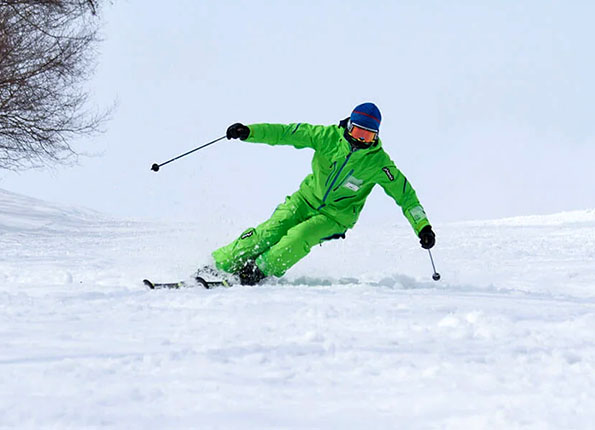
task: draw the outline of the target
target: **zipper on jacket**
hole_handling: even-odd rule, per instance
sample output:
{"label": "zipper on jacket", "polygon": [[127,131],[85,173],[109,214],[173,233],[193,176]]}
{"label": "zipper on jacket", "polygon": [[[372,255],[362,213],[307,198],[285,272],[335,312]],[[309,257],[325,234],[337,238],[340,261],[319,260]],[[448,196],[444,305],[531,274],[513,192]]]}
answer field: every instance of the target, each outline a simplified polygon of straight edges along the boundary
{"label": "zipper on jacket", "polygon": [[326,192],[323,198],[322,203],[318,208],[319,209],[320,209],[325,206],[325,202],[331,190],[341,173],[348,161],[353,153],[352,149],[348,155],[347,155],[345,160],[339,169],[330,185],[326,191]]}
{"label": "zipper on jacket", "polygon": [[325,187],[327,186],[330,179],[333,175],[336,167],[337,162],[335,161],[334,161],[331,168],[331,173],[327,179],[325,183]]}

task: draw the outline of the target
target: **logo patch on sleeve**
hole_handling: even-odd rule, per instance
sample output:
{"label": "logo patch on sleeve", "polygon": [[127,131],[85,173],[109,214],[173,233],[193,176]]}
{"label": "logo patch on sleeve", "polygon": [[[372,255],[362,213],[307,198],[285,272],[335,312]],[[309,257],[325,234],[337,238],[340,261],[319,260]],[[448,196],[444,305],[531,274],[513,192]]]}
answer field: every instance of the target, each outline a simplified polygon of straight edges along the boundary
{"label": "logo patch on sleeve", "polygon": [[255,231],[256,230],[252,230],[254,229],[250,230],[241,235],[240,239],[246,239],[254,235]]}
{"label": "logo patch on sleeve", "polygon": [[418,222],[422,220],[427,218],[427,217],[424,210],[421,206],[417,206],[410,209],[410,213],[415,222]]}
{"label": "logo patch on sleeve", "polygon": [[393,175],[390,171],[389,167],[383,167],[382,169],[385,173],[390,181],[394,181],[394,179],[395,179]]}

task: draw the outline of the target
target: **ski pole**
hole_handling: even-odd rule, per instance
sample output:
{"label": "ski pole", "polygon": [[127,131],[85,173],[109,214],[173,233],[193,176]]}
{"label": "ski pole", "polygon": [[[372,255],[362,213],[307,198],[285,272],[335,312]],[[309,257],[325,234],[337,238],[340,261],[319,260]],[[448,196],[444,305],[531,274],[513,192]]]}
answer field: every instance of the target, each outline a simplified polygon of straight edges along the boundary
{"label": "ski pole", "polygon": [[437,281],[440,280],[441,276],[440,275],[436,270],[434,262],[430,249],[428,249],[429,254],[433,269],[434,272],[432,276],[433,280]]}
{"label": "ski pole", "polygon": [[222,137],[216,139],[192,150],[180,155],[165,162],[160,164],[154,163],[151,168],[152,171],[158,172],[160,168],[161,167],[169,163],[186,156],[194,152],[206,147],[219,141],[225,138],[226,138],[226,136],[222,136]]}

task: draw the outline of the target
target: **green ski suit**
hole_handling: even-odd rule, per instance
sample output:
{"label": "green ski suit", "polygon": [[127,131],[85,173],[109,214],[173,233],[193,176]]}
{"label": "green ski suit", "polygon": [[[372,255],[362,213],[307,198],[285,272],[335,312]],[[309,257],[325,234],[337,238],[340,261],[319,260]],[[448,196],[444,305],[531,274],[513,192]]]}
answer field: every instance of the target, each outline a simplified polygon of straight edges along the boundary
{"label": "green ski suit", "polygon": [[350,143],[344,137],[344,128],[340,126],[325,126],[301,123],[297,124],[249,124],[250,134],[246,141],[274,145],[291,145],[297,148],[311,148],[315,151],[312,161],[312,173],[305,178],[297,191],[276,208],[271,218],[254,228],[247,229],[233,242],[213,252],[216,268],[229,273],[237,273],[247,261],[252,259],[265,275],[280,277],[291,267],[310,252],[312,247],[327,240],[343,237],[346,231],[354,226],[368,196],[376,184],[381,185],[400,207],[417,235],[429,222],[412,186],[383,149],[380,140],[370,148],[353,150]]}

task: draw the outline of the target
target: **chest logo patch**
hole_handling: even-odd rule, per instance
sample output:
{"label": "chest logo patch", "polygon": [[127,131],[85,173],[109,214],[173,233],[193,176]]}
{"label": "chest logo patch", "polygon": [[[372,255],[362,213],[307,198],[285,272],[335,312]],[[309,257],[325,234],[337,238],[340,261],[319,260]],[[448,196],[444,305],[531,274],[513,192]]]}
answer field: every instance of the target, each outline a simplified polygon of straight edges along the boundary
{"label": "chest logo patch", "polygon": [[363,180],[358,179],[353,176],[349,176],[346,180],[343,186],[351,190],[356,192],[360,189],[364,182]]}

